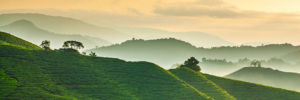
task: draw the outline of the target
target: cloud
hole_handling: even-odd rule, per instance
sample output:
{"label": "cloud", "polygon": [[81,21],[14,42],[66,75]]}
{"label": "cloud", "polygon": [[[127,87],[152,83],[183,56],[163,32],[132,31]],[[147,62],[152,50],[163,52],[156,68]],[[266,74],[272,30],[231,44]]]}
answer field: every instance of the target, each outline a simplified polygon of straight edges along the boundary
{"label": "cloud", "polygon": [[133,8],[127,8],[128,11],[134,14],[138,15],[142,15],[144,14],[139,11]]}
{"label": "cloud", "polygon": [[181,16],[198,17],[205,16],[217,18],[232,18],[243,17],[245,14],[241,11],[235,7],[228,4],[220,0],[198,0],[194,2],[181,2],[175,3],[165,4],[162,6],[156,6],[153,11],[153,13],[160,15],[173,16]]}
{"label": "cloud", "polygon": [[299,16],[298,14],[288,13],[275,13],[259,11],[244,10],[238,9],[238,8],[220,0],[197,0],[199,1],[191,2],[187,2],[169,3],[158,6],[155,7],[153,11],[154,14],[162,15],[167,16],[175,16],[194,17],[202,17],[207,16],[205,17],[220,18],[263,18],[277,16],[289,16],[287,17]]}
{"label": "cloud", "polygon": [[226,3],[220,0],[199,0],[195,2],[196,4],[205,5],[213,6],[222,5]]}
{"label": "cloud", "polygon": [[230,9],[219,8],[211,7],[202,7],[204,6],[199,7],[195,7],[179,6],[172,6],[170,7],[165,7],[167,8],[160,7],[156,7],[153,12],[156,14],[162,15],[173,16],[186,16],[195,17],[204,16],[220,18],[234,18],[243,16],[243,14],[237,11]]}

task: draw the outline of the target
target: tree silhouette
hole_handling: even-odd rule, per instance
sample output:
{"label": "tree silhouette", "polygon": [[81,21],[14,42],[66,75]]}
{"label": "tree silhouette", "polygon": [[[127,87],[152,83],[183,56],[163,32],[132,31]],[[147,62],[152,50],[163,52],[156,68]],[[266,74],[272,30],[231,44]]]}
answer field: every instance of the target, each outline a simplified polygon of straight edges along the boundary
{"label": "tree silhouette", "polygon": [[261,67],[261,62],[257,61],[259,60],[255,60],[251,62],[250,66],[259,67]]}
{"label": "tree silhouette", "polygon": [[88,55],[95,57],[97,56],[96,53],[91,51],[92,52]]}
{"label": "tree silhouette", "polygon": [[71,46],[71,49],[79,49],[84,48],[83,44],[81,42],[75,41],[68,41],[64,42],[64,43],[62,47],[65,48],[70,48]]}
{"label": "tree silhouette", "polygon": [[49,40],[46,40],[42,41],[43,42],[39,45],[45,50],[51,50],[50,47],[50,41]]}
{"label": "tree silhouette", "polygon": [[191,57],[191,58],[184,62],[184,64],[179,67],[186,67],[191,69],[197,72],[201,71],[201,69],[199,65],[198,66],[199,62],[199,61],[193,57]]}
{"label": "tree silhouette", "polygon": [[66,42],[65,41],[62,47],[65,48],[69,48],[69,44]]}

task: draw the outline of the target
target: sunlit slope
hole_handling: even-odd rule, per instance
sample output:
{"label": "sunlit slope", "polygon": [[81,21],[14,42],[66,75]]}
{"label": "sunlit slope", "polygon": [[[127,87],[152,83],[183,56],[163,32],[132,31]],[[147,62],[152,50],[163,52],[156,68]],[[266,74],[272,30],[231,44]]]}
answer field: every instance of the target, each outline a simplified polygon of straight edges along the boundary
{"label": "sunlit slope", "polygon": [[211,75],[205,74],[206,77],[217,85],[219,86],[237,99],[240,100],[299,100],[300,96],[300,93],[298,92],[288,90],[261,85],[252,83],[235,80]]}
{"label": "sunlit slope", "polygon": [[200,91],[213,98],[217,100],[236,100],[236,99],[218,86],[209,80],[202,74],[198,72],[196,72],[188,68],[179,68],[177,69],[173,69],[169,70],[170,72],[178,77],[192,86]]}
{"label": "sunlit slope", "polygon": [[290,90],[300,91],[300,85],[299,87],[300,82],[299,77],[300,79],[300,74],[296,73],[285,72],[269,68],[255,67],[246,67],[241,69],[226,76],[225,77],[233,79],[239,80],[256,83],[270,86],[282,88]]}
{"label": "sunlit slope", "polygon": [[36,45],[29,42],[20,38],[14,36],[8,33],[2,32],[0,30],[0,44],[3,45],[12,45],[22,47],[29,49],[34,49],[38,50],[36,49],[42,49]]}
{"label": "sunlit slope", "polygon": [[154,64],[146,62],[126,62],[122,60],[110,58],[93,57],[81,55],[73,52],[47,51],[40,50],[34,51],[6,45],[0,45],[0,64],[1,72],[4,71],[7,76],[7,80],[12,78],[15,80],[9,81],[16,83],[18,87],[16,89],[12,88],[11,90],[15,90],[6,95],[4,95],[5,99],[78,99],[80,100],[85,99],[122,100],[202,100],[206,100],[211,98],[204,94],[178,78],[166,70],[165,70]]}

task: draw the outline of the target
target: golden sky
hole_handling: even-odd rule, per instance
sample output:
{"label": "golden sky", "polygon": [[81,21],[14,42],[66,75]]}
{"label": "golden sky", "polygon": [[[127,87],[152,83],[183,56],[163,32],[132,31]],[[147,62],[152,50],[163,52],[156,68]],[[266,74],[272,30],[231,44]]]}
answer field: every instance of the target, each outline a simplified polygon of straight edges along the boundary
{"label": "golden sky", "polygon": [[247,42],[262,42],[283,43],[287,42],[300,45],[300,32],[300,0],[0,0],[0,12],[4,13],[11,12],[33,12],[71,17],[83,20],[94,24],[98,21],[109,23],[120,26],[145,27],[161,29],[171,31],[199,31],[219,36],[224,39],[239,44]]}

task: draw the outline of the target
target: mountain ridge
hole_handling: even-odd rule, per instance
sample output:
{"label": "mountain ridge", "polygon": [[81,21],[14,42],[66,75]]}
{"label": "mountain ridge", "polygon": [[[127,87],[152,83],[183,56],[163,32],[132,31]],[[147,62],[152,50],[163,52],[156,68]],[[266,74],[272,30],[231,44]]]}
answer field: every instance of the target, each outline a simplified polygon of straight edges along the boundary
{"label": "mountain ridge", "polygon": [[7,25],[3,26],[0,27],[0,30],[3,31],[7,32],[22,38],[31,42],[37,45],[38,45],[44,40],[50,40],[50,47],[55,48],[60,48],[62,45],[64,41],[72,40],[76,40],[81,42],[84,43],[84,44],[87,49],[89,48],[93,48],[96,46],[100,46],[107,45],[111,44],[105,40],[103,40],[98,38],[96,39],[101,42],[96,43],[89,39],[93,37],[86,37],[79,35],[71,35],[59,34],[47,31],[48,30],[44,30],[38,27],[33,23],[30,21],[22,19],[14,22]]}
{"label": "mountain ridge", "polygon": [[[227,75],[224,77],[229,78],[239,80],[261,84],[281,88],[298,91],[298,92],[300,91],[300,87],[296,84],[300,83],[300,81],[297,79],[300,77],[300,73],[285,72],[269,68],[257,67],[246,67]],[[281,78],[280,79],[280,80],[277,79]]]}

